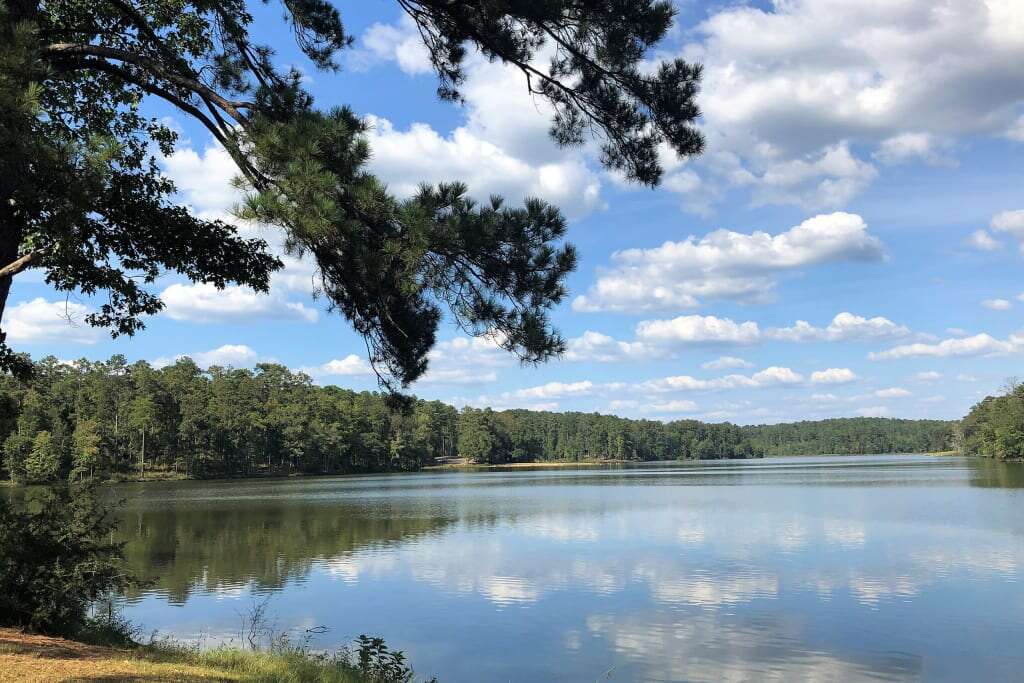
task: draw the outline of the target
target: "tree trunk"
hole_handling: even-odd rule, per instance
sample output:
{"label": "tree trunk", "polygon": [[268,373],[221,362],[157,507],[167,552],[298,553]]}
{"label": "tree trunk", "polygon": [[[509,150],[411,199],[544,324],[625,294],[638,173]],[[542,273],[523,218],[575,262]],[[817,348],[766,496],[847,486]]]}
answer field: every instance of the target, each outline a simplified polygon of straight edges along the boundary
{"label": "tree trunk", "polygon": [[[22,164],[0,164],[0,267],[6,266],[17,259],[23,231],[22,221],[16,216],[17,208],[14,200],[16,187],[24,180],[24,169],[16,168]],[[10,26],[23,22],[33,22],[39,13],[39,0],[7,0],[7,21]],[[2,320],[13,277],[9,276],[0,278],[0,343],[6,338],[2,328]],[[28,87],[27,81],[23,86]]]}
{"label": "tree trunk", "polygon": [[[8,193],[0,188],[0,268],[18,259],[18,252],[21,239],[21,227],[16,221],[14,207],[11,203],[13,199]],[[12,283],[13,277],[9,276],[0,278],[0,342],[4,342],[5,334],[2,330],[3,316]]]}

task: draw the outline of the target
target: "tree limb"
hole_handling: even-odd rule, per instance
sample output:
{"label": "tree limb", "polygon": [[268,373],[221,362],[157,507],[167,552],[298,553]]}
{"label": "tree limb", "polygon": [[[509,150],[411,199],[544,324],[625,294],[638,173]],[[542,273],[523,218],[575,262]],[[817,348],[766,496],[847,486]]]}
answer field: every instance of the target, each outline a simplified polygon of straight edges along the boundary
{"label": "tree limb", "polygon": [[46,253],[44,249],[36,249],[26,253],[12,262],[0,268],[0,279],[12,277],[22,272],[30,267]]}
{"label": "tree limb", "polygon": [[186,89],[205,99],[211,100],[239,123],[244,123],[248,120],[239,110],[240,105],[244,107],[246,103],[233,101],[224,97],[211,88],[192,78],[169,71],[154,60],[119,49],[106,46],[76,43],[53,43],[42,48],[42,54],[58,56],[88,56],[125,62],[147,71],[153,76],[165,79],[178,86]]}

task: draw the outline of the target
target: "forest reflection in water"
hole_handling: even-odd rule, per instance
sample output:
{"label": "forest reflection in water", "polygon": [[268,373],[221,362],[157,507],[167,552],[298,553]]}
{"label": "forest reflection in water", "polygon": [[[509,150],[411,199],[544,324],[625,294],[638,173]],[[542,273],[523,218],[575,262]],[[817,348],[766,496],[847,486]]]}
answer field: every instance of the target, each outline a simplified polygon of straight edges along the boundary
{"label": "forest reflection in water", "polygon": [[128,616],[159,632],[214,642],[236,633],[239,612],[266,594],[277,628],[329,627],[316,644],[328,648],[363,632],[379,634],[408,652],[417,669],[445,680],[592,680],[611,670],[615,680],[880,679],[1010,680],[1024,663],[1018,645],[1024,635],[1024,520],[1024,466],[976,460],[914,456],[779,459],[581,470],[449,473],[121,486],[115,493],[126,498],[122,527],[130,563],[154,585],[128,599]]}

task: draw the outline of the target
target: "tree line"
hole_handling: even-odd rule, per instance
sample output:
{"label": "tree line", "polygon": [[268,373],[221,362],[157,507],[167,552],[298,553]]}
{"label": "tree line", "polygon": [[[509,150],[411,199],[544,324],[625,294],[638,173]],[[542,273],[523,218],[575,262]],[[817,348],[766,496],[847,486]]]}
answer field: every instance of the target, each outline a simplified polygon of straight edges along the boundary
{"label": "tree line", "polygon": [[50,356],[34,363],[31,378],[0,377],[0,468],[7,477],[29,483],[145,475],[156,471],[197,478],[303,473],[329,474],[410,470],[458,456],[482,463],[611,459],[642,461],[682,459],[746,458],[792,454],[844,454],[933,451],[947,448],[953,435],[953,422],[862,418],[751,426],[683,420],[664,422],[589,413],[464,408],[460,411],[440,401],[411,400],[403,409],[396,409],[389,394],[315,385],[309,376],[276,364],[260,364],[250,370],[214,366],[205,370],[187,357],[161,368],[115,356],[106,361],[63,363]]}
{"label": "tree line", "polygon": [[1024,459],[1024,385],[1015,380],[1011,379],[1002,395],[987,397],[974,406],[957,427],[954,437],[957,449],[964,454],[976,455],[1004,460]]}

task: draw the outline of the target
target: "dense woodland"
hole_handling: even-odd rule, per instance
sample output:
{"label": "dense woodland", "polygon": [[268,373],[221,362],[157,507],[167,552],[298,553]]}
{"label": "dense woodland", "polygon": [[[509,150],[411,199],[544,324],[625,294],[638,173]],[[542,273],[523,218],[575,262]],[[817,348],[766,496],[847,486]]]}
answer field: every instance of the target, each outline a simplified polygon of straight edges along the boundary
{"label": "dense woodland", "polygon": [[160,369],[116,356],[104,362],[61,363],[50,356],[36,363],[30,380],[0,377],[0,438],[3,442],[2,471],[12,479],[28,482],[170,473],[191,477],[251,476],[260,474],[335,473],[412,470],[456,455],[483,463],[611,458],[636,461],[759,457],[783,454],[917,452],[948,449],[953,432],[953,422],[862,418],[747,427],[682,420],[667,423],[580,412],[495,411],[466,408],[461,411],[438,401],[414,400],[405,410],[394,409],[386,394],[316,386],[308,376],[274,364],[260,364],[254,370],[213,367],[205,371],[186,358]]}
{"label": "dense woodland", "polygon": [[969,414],[961,421],[955,433],[954,438],[958,449],[967,454],[1004,459],[1024,459],[1024,386],[1012,379],[1004,392],[1001,396],[987,397],[973,407]]}

